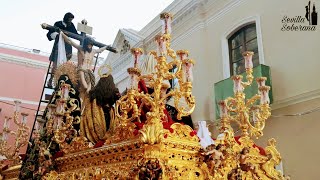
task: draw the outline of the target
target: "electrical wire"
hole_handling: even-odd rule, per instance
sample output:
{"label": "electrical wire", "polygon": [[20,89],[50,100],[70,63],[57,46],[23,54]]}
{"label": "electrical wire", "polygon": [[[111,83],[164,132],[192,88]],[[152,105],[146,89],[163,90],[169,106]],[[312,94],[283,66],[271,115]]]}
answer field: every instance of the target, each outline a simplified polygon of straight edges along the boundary
{"label": "electrical wire", "polygon": [[[295,117],[307,115],[312,113],[320,111],[320,106],[309,110],[298,113],[292,114],[284,114],[276,115],[272,115],[270,116],[274,118],[289,117]],[[215,119],[217,120],[213,120],[207,121],[211,124],[217,125],[220,122],[219,119]]]}

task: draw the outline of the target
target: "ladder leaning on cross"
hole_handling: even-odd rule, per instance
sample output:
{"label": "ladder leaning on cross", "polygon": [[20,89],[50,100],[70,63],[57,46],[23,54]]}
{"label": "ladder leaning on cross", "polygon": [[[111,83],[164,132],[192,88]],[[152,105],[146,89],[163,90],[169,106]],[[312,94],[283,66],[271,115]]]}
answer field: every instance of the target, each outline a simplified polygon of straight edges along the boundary
{"label": "ladder leaning on cross", "polygon": [[[46,123],[43,116],[44,116],[44,111],[40,111],[40,107],[45,106],[49,103],[49,99],[44,96],[45,90],[45,89],[49,89],[53,90],[55,88],[47,86],[46,86],[49,76],[53,76],[53,73],[49,71],[52,65],[52,61],[50,61],[46,75],[44,83],[43,88],[38,107],[32,129],[30,135],[29,142],[32,141],[32,135],[35,128],[36,121],[37,122],[41,124],[42,124]],[[84,40],[87,36],[87,34],[92,34],[92,27],[88,26],[86,20],[82,20],[82,22],[78,24],[77,30],[81,32],[81,35],[76,34],[66,31],[62,30],[65,34],[71,38],[78,40],[82,44]],[[96,41],[93,38],[93,46],[96,46],[100,48],[103,47],[107,46],[106,50],[108,50],[114,53],[118,52],[116,48],[112,47]],[[40,26],[44,29],[48,30],[59,31],[57,27],[49,25],[45,23],[44,23]],[[99,54],[95,55],[96,60],[93,71],[95,70]],[[24,159],[22,164],[22,168],[25,164],[27,159]],[[27,154],[31,147],[29,143],[27,149]],[[20,176],[21,178],[21,174],[20,172]]]}
{"label": "ladder leaning on cross", "polygon": [[[60,30],[64,32],[69,37],[77,40],[81,42],[79,43],[82,44],[87,36],[87,34],[92,35],[92,27],[88,26],[86,20],[82,20],[80,24],[79,22],[77,28],[81,33],[81,35],[76,34],[63,30],[60,29],[54,26],[49,25],[45,23],[41,24],[41,27],[44,29],[49,30],[56,31],[56,32]],[[37,121],[37,118],[42,119],[41,116],[44,115],[40,112],[40,108],[42,104],[42,103],[47,104],[49,101],[49,99],[43,99],[44,96],[43,95],[45,91],[45,89],[55,89],[46,85],[47,79],[48,81],[49,76],[53,76],[53,73],[49,71],[52,65],[52,62],[50,62],[47,72],[43,88],[42,93],[40,99],[35,122]],[[109,46],[94,40],[95,39],[92,39],[93,45],[99,47],[99,48],[107,46],[106,50],[108,50],[114,53],[118,53],[117,49],[113,47]],[[98,53],[95,57],[97,59],[96,60],[93,71],[95,71],[99,55]],[[33,129],[35,125],[35,123],[34,122]],[[31,135],[30,138],[31,140]]]}

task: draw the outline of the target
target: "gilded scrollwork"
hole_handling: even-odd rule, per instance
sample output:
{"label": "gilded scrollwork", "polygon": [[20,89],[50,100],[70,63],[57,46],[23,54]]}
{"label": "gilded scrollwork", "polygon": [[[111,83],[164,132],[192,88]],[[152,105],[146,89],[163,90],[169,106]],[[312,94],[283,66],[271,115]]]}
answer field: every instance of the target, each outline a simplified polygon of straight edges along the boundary
{"label": "gilded scrollwork", "polygon": [[[63,82],[59,83],[61,90],[57,92],[56,105],[51,107],[58,111],[54,119],[49,115],[47,123],[47,132],[52,135],[51,141],[57,142],[64,155],[55,159],[56,168],[41,178],[46,180],[61,179],[160,179],[166,180],[179,179],[221,180],[231,179],[283,179],[282,174],[274,168],[281,162],[281,157],[276,148],[274,139],[269,140],[268,146],[263,150],[255,145],[252,136],[261,137],[263,133],[265,122],[271,115],[267,93],[270,88],[264,85],[266,78],[258,78],[259,88],[259,94],[247,99],[243,90],[253,82],[252,67],[247,66],[247,82],[242,82],[242,76],[234,76],[234,97],[230,97],[219,103],[221,111],[220,128],[221,132],[213,144],[203,148],[199,142],[201,140],[193,129],[186,125],[179,123],[172,123],[168,125],[165,112],[165,105],[167,97],[173,97],[175,106],[178,112],[177,119],[191,114],[195,107],[195,98],[192,94],[192,68],[195,63],[194,60],[188,58],[189,52],[185,50],[174,51],[170,46],[171,36],[171,29],[170,25],[172,17],[171,13],[162,13],[160,16],[164,23],[162,35],[156,36],[156,40],[158,47],[157,52],[152,52],[157,61],[156,72],[142,75],[137,65],[138,57],[144,53],[141,48],[132,48],[131,52],[135,61],[134,66],[128,69],[130,82],[126,94],[119,99],[115,106],[114,120],[106,134],[102,146],[92,147],[85,137],[72,135],[78,133],[74,128],[74,121],[81,121],[69,115],[72,110],[79,110],[78,102],[68,99],[69,103],[67,107],[64,101],[60,101],[58,97],[64,97],[63,89],[69,89]],[[171,91],[163,93],[165,86],[163,82],[177,77],[179,86]],[[138,87],[138,81],[148,79],[152,93],[141,91]],[[236,137],[231,125],[232,122],[236,122],[242,131],[242,136]],[[252,52],[245,52],[244,57],[246,62],[250,60]],[[45,143],[40,154],[44,157],[48,152]],[[69,74],[70,78],[75,80],[76,76]],[[174,67],[178,69],[174,72],[169,72]],[[64,68],[75,68],[69,64]],[[182,99],[186,103],[183,105],[179,104]],[[172,61],[167,63],[168,56]],[[255,103],[260,99],[260,104]],[[69,92],[73,92],[71,87]]]}
{"label": "gilded scrollwork", "polygon": [[63,63],[62,65],[58,67],[54,74],[55,84],[58,85],[59,81],[58,83],[59,78],[63,75],[67,75],[68,79],[69,77],[71,81],[74,86],[77,86],[79,78],[79,76],[77,72],[77,65],[73,63],[70,61],[66,62],[68,63]]}
{"label": "gilded scrollwork", "polygon": [[266,175],[271,178],[277,179],[281,179],[282,175],[279,171],[274,168],[276,165],[280,164],[281,160],[281,158],[280,154],[276,148],[275,144],[276,144],[275,138],[274,140],[273,138],[269,140],[268,145],[265,150],[268,157],[268,160],[262,165],[262,169],[266,172]]}

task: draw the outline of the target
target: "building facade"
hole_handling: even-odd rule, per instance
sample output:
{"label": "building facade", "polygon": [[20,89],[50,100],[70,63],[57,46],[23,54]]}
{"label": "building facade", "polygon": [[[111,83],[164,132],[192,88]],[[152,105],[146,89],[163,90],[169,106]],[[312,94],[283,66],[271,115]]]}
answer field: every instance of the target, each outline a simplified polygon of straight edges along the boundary
{"label": "building facade", "polygon": [[[283,160],[283,167],[284,173],[289,175],[295,179],[317,179],[317,163],[320,159],[317,155],[317,150],[320,146],[317,136],[317,128],[320,127],[320,123],[317,119],[320,115],[320,83],[318,83],[320,56],[317,50],[320,45],[320,25],[312,25],[317,19],[317,11],[320,7],[320,0],[314,0],[308,8],[309,1],[305,0],[295,1],[286,0],[282,1],[227,0],[223,1],[215,0],[176,0],[163,11],[173,13],[172,48],[176,50],[181,49],[189,50],[191,58],[195,60],[193,90],[193,94],[196,98],[196,108],[192,116],[195,125],[197,121],[205,120],[212,122],[217,121],[216,106],[218,83],[244,71],[244,64],[241,53],[247,50],[254,51],[253,61],[255,67],[266,66],[270,69],[269,76],[272,92],[272,116],[267,122],[263,137],[258,140],[261,146],[265,146],[268,138],[274,137],[278,143],[278,149],[281,153]],[[106,62],[111,62],[113,69],[113,75],[120,91],[125,91],[128,76],[126,70],[133,62],[128,47],[142,47],[145,53],[157,49],[153,38],[162,31],[159,17],[156,17],[140,31],[129,29],[120,29],[116,37],[113,46],[122,50],[120,54],[109,54]],[[213,127],[212,132],[215,136],[219,132]]]}
{"label": "building facade", "polygon": [[[0,127],[1,131],[3,128],[3,124],[5,116],[12,117],[14,110],[14,101],[17,100],[21,101],[21,112],[28,114],[27,120],[27,126],[30,127],[30,132],[34,121],[44,83],[46,73],[49,65],[48,54],[44,54],[36,50],[22,48],[4,44],[0,44],[0,70],[1,74],[0,79],[0,121],[1,119]],[[10,122],[11,126],[10,127],[11,130],[15,131],[17,128],[13,122]],[[14,144],[14,138],[11,136],[9,136],[8,144]],[[26,150],[26,146],[19,151],[23,154]],[[51,94],[51,92],[45,92],[45,94]],[[43,109],[46,107],[42,107]]]}

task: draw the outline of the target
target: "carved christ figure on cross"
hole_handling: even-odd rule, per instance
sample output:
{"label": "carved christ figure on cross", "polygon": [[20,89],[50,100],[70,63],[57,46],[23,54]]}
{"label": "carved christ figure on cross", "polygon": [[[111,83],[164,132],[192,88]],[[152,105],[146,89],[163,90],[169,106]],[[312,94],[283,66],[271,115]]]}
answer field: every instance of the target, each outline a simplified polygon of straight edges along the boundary
{"label": "carved christ figure on cross", "polygon": [[100,53],[105,50],[106,50],[108,46],[104,46],[104,47],[98,49],[94,49],[93,46],[93,41],[91,38],[87,37],[84,39],[83,44],[82,46],[73,42],[66,34],[61,31],[62,36],[68,44],[69,44],[76,48],[78,51],[77,56],[78,54],[78,66],[79,70],[78,71],[80,78],[81,87],[80,88],[80,94],[82,101],[87,96],[92,87],[94,87],[95,83],[95,78],[91,69],[94,56],[96,53]]}
{"label": "carved christ figure on cross", "polygon": [[94,56],[96,53],[100,53],[107,49],[108,46],[104,46],[104,47],[98,49],[94,49],[93,46],[93,41],[91,38],[87,37],[85,38],[82,46],[75,43],[68,37],[67,37],[65,33],[61,32],[63,37],[64,38],[66,42],[74,47],[78,50],[78,67],[84,69],[90,69]]}
{"label": "carved christ figure on cross", "polygon": [[[70,45],[70,44],[77,48],[79,52],[78,53],[79,67],[82,67],[85,63],[85,60],[92,61],[95,54],[96,53],[102,52],[104,50],[108,50],[112,52],[117,53],[117,49],[112,47],[96,41],[92,39],[87,39],[86,37],[86,33],[85,31],[81,31],[81,35],[79,35],[75,29],[74,25],[71,32],[71,30],[70,29],[66,29],[62,28],[59,26],[52,26],[45,23],[44,23],[40,26],[44,29],[49,30],[49,32],[53,32],[57,35],[60,31],[65,33],[66,34],[71,38],[79,40],[81,44],[84,44],[85,39],[90,40],[90,43],[89,43],[91,47],[85,46],[81,47],[81,46],[74,43],[68,38],[67,39],[68,44],[65,44],[65,47],[70,46],[69,50],[70,49],[72,49]],[[65,54],[61,52],[63,51],[58,50],[59,48],[64,46],[64,42],[62,40],[61,44],[59,40],[59,47],[56,47],[58,56],[60,55],[58,54]],[[103,47],[103,48],[96,50],[95,50],[91,52],[92,46],[94,46]],[[83,19],[82,23],[86,28],[87,22],[88,21],[84,20]],[[63,62],[64,61],[60,59],[66,59],[66,58],[62,56],[58,59]],[[91,62],[89,66],[83,69],[87,69],[91,68]],[[71,19],[70,17],[70,21],[74,18],[73,14]],[[63,33],[59,34],[62,36]],[[68,60],[71,56],[67,58]],[[60,48],[61,50],[64,48]],[[52,66],[56,66],[55,64]],[[54,73],[54,69],[52,72]],[[73,44],[70,43],[72,42]]]}

